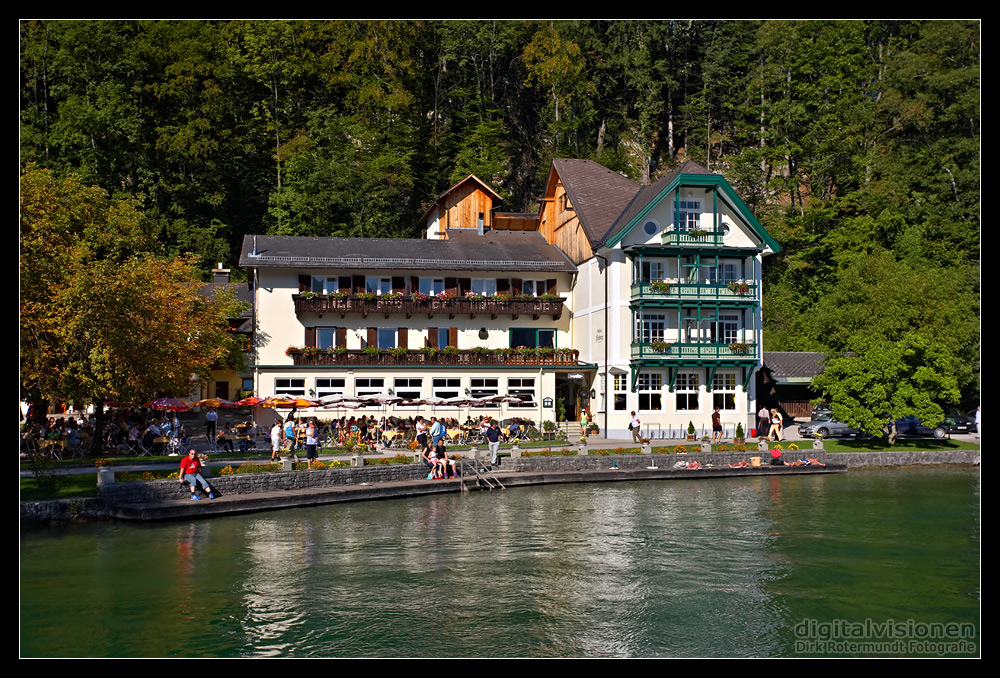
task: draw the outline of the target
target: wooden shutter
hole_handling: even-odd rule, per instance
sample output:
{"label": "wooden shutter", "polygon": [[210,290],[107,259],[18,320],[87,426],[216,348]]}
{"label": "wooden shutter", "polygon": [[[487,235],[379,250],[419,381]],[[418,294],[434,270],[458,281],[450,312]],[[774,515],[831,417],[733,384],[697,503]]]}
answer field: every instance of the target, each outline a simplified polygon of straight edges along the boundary
{"label": "wooden shutter", "polygon": [[471,278],[459,278],[458,282],[460,287],[459,294],[463,296],[471,291]]}
{"label": "wooden shutter", "polygon": [[315,327],[306,327],[305,330],[305,346],[311,347],[315,347],[317,344],[317,333]]}
{"label": "wooden shutter", "polygon": [[510,278],[501,278],[501,279],[497,279],[496,284],[497,294],[510,294]]}
{"label": "wooden shutter", "polygon": [[365,291],[365,276],[357,275],[352,275],[352,283],[353,293],[356,294]]}
{"label": "wooden shutter", "polygon": [[433,348],[437,348],[438,344],[438,328],[428,328],[427,334],[426,345]]}
{"label": "wooden shutter", "polygon": [[557,279],[548,279],[546,282],[546,290],[547,294],[555,295],[558,294],[557,289]]}
{"label": "wooden shutter", "polygon": [[458,293],[457,287],[458,285],[457,278],[452,278],[447,277],[444,279],[445,291],[449,292]]}
{"label": "wooden shutter", "polygon": [[409,279],[410,289],[408,290],[408,294],[412,295],[420,291],[419,282],[419,276],[411,276]]}
{"label": "wooden shutter", "polygon": [[404,327],[400,327],[398,330],[397,347],[402,348],[408,348],[408,329]]}
{"label": "wooden shutter", "polygon": [[343,327],[338,327],[336,330],[336,346],[339,348],[347,348],[347,329]]}
{"label": "wooden shutter", "polygon": [[516,278],[511,280],[511,295],[516,296],[522,294],[522,280]]}
{"label": "wooden shutter", "polygon": [[458,347],[458,328],[448,328],[448,347]]}
{"label": "wooden shutter", "polygon": [[405,294],[405,278],[402,276],[392,276],[391,280],[392,288],[392,292],[394,293]]}
{"label": "wooden shutter", "polygon": [[312,286],[312,276],[308,275],[298,275],[298,283],[299,293],[311,292]]}
{"label": "wooden shutter", "polygon": [[378,346],[377,333],[377,328],[367,328],[367,346]]}

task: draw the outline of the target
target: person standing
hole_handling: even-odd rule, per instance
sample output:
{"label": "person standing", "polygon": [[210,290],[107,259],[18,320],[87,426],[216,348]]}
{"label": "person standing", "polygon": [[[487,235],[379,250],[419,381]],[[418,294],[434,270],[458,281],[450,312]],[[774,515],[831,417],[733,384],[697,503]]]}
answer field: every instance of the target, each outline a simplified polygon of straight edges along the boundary
{"label": "person standing", "polygon": [[309,421],[306,428],[305,439],[307,454],[307,463],[311,464],[318,459],[317,450],[317,443],[318,445],[315,417]]}
{"label": "person standing", "polygon": [[430,435],[432,439],[432,446],[437,449],[441,440],[444,436],[444,428],[441,422],[436,417],[432,417],[432,424],[430,430]]}
{"label": "person standing", "polygon": [[712,443],[722,443],[722,432],[723,430],[721,422],[720,408],[716,406],[711,416],[712,420]]}
{"label": "person standing", "polygon": [[217,427],[218,415],[217,411],[214,407],[210,407],[205,415],[206,431],[207,436],[210,442],[215,443],[217,436]]}
{"label": "person standing", "polygon": [[631,411],[631,421],[629,425],[629,428],[632,434],[633,442],[636,443],[641,443],[640,430],[641,423],[639,419],[636,415],[635,411]]}
{"label": "person standing", "polygon": [[768,408],[763,405],[758,413],[757,436],[760,437],[764,437],[765,431],[769,431],[770,425],[770,414]]}
{"label": "person standing", "polygon": [[777,408],[771,409],[771,426],[767,436],[768,440],[771,440],[771,436],[775,434],[777,442],[783,441],[782,431],[781,433],[783,418]]}
{"label": "person standing", "polygon": [[491,424],[484,434],[487,441],[490,453],[490,462],[491,466],[497,465],[499,461],[500,437],[500,429],[497,421],[493,420]]}
{"label": "person standing", "polygon": [[982,436],[981,419],[981,405],[977,407],[975,416],[976,432],[976,438],[980,440]]}
{"label": "person standing", "polygon": [[282,442],[282,427],[280,421],[276,421],[270,431],[270,438],[272,451],[271,458],[271,462],[280,461],[280,454]]}

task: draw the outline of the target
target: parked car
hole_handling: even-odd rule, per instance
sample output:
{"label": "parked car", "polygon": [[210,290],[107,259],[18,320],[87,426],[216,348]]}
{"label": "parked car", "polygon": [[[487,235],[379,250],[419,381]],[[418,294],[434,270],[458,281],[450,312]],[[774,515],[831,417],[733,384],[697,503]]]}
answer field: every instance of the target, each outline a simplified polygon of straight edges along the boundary
{"label": "parked car", "polygon": [[812,438],[817,436],[821,438],[836,437],[853,437],[859,435],[859,431],[833,419],[831,413],[817,415],[814,421],[800,425],[798,430],[800,435],[804,438]]}
{"label": "parked car", "polygon": [[975,416],[974,410],[971,417],[961,413],[957,408],[947,408],[945,418],[943,422],[948,428],[950,433],[976,433]]}
{"label": "parked car", "polygon": [[915,438],[922,438],[933,437],[939,439],[946,438],[949,434],[949,428],[947,424],[943,423],[928,425],[911,414],[896,421],[898,437]]}

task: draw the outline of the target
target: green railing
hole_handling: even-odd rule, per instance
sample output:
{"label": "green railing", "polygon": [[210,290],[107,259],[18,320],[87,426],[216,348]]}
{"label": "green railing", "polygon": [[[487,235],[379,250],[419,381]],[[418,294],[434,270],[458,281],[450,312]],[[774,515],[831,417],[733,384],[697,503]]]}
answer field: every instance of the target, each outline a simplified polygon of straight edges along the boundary
{"label": "green railing", "polygon": [[632,299],[694,299],[750,301],[756,300],[757,283],[700,283],[657,281],[641,281],[632,284],[631,291]]}
{"label": "green railing", "polygon": [[661,244],[666,245],[714,246],[720,246],[723,244],[724,230],[705,231],[700,234],[693,235],[691,231],[672,228],[661,233]]}
{"label": "green railing", "polygon": [[631,360],[662,360],[666,362],[674,360],[709,359],[716,360],[752,358],[756,356],[756,343],[721,344],[703,343],[672,343],[666,348],[649,343],[633,342],[631,346]]}

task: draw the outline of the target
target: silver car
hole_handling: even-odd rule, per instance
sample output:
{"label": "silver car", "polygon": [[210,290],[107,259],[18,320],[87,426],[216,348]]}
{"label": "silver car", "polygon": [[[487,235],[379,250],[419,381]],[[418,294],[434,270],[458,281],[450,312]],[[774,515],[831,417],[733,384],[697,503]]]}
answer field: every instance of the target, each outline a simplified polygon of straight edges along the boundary
{"label": "silver car", "polygon": [[813,421],[800,425],[798,430],[801,437],[806,438],[813,438],[817,436],[821,438],[836,437],[854,437],[858,435],[858,430],[850,427],[841,422],[834,420],[831,414],[821,414]]}

